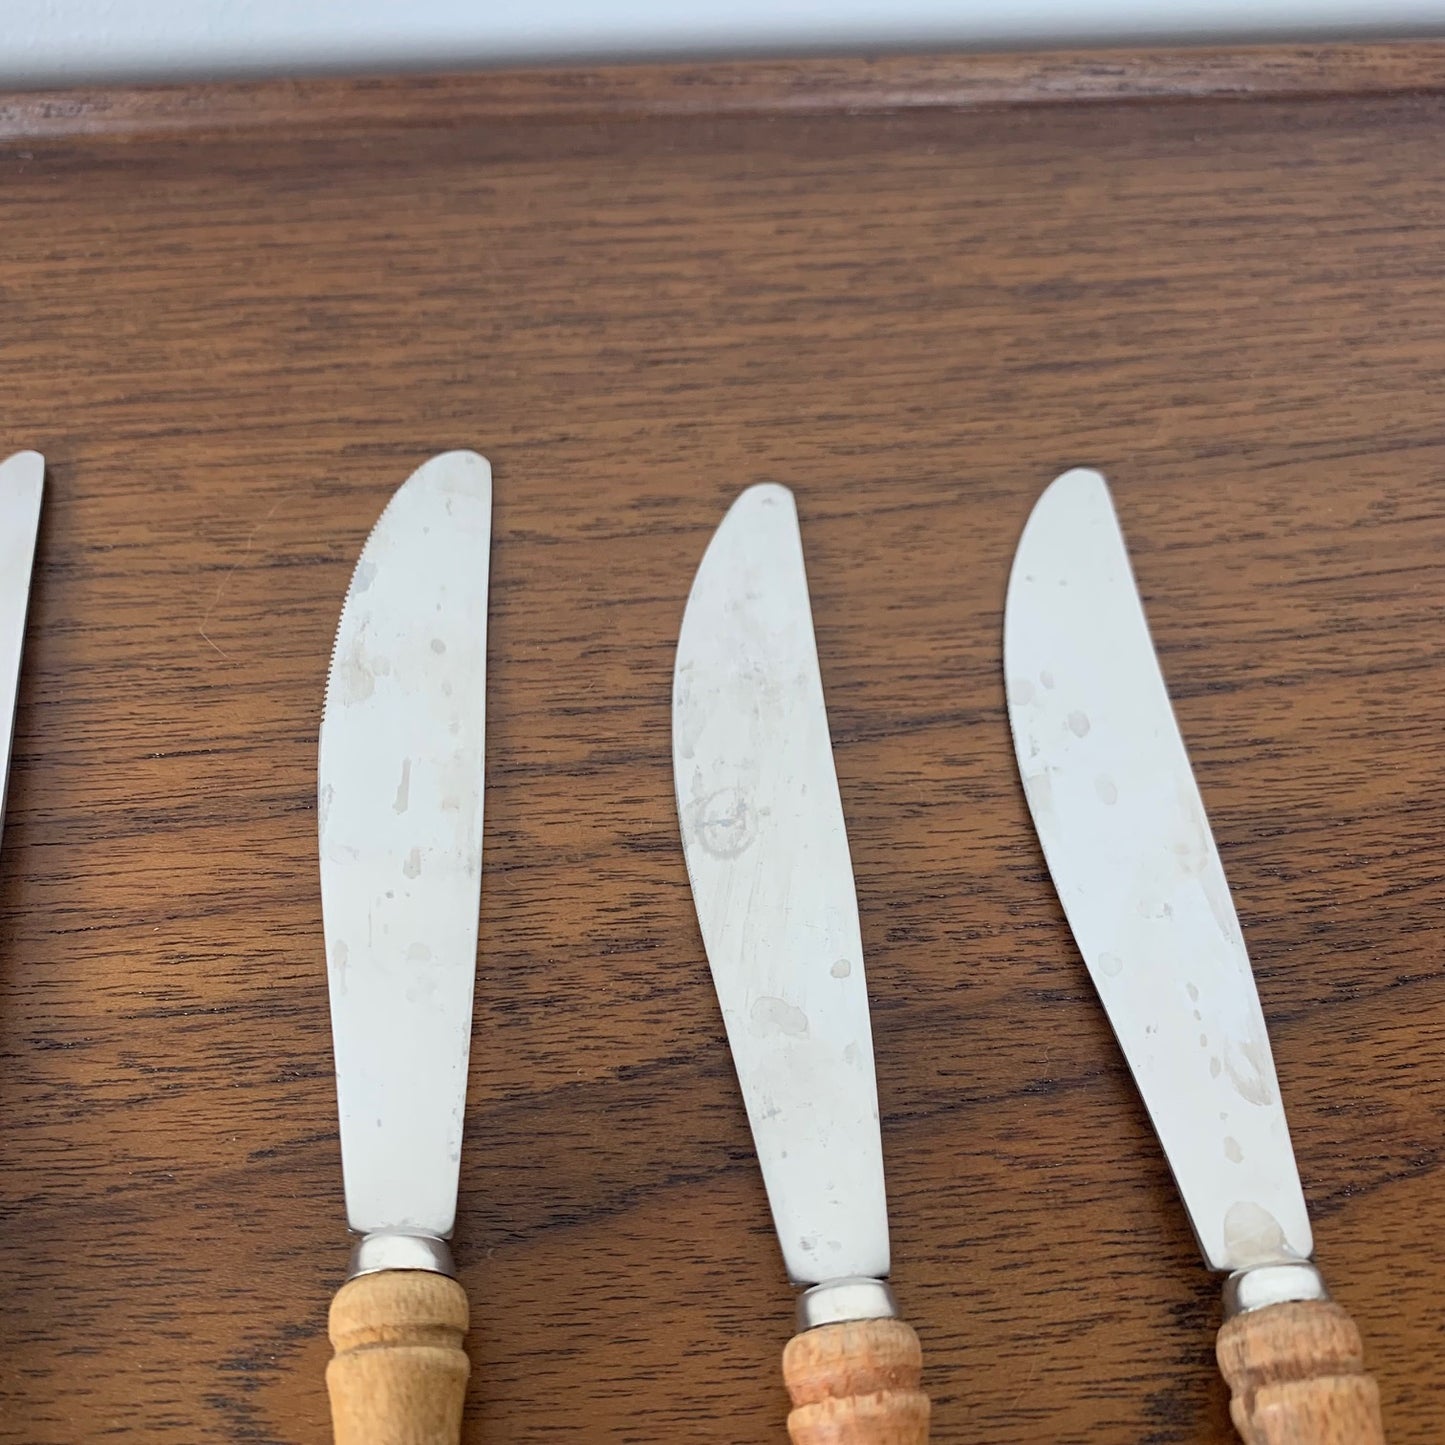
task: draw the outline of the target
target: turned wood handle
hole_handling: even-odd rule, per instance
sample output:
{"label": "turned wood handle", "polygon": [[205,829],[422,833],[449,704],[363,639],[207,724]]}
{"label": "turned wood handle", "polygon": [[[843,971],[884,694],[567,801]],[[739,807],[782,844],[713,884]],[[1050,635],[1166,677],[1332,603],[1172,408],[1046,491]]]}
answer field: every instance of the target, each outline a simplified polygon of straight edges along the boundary
{"label": "turned wood handle", "polygon": [[1232,1392],[1231,1417],[1245,1445],[1385,1445],[1377,1384],[1364,1368],[1362,1343],[1354,1323],[1337,1303],[1323,1300],[1274,1304],[1236,1316],[1219,1330],[1216,1353],[1220,1369]]}
{"label": "turned wood handle", "polygon": [[466,1294],[455,1280],[426,1270],[390,1270],[356,1277],[345,1284],[331,1302],[328,1333],[335,1352],[326,1373],[336,1445],[458,1445],[469,1363],[461,1345],[469,1324]]}
{"label": "turned wood handle", "polygon": [[893,1318],[818,1325],[793,1337],[783,1351],[783,1375],[794,1406],[787,1421],[791,1445],[927,1445],[929,1431],[930,1400],[919,1388],[922,1363],[921,1345],[911,1326]]}

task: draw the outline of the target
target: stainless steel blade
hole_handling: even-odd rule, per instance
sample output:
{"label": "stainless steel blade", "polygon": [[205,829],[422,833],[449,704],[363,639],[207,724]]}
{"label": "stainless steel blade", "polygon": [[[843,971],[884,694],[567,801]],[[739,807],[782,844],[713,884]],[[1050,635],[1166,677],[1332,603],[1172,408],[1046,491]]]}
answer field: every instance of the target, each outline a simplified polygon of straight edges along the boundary
{"label": "stainless steel blade", "polygon": [[1058,478],[1038,500],[1020,542],[1009,584],[1004,632],[1009,716],[1029,807],[1070,926],[1151,1115],[1208,1264],[1221,1271],[1310,1256],[1312,1240],[1264,1019],[1231,896],[1157,660],[1104,478],[1076,469]]}
{"label": "stainless steel blade", "polygon": [[680,632],[674,677],[673,744],[675,783],[685,855],[701,929],[788,1273],[795,1282],[814,1284],[849,1276],[884,1277],[889,1270],[889,1241],[870,1023],[854,882],[817,658],[800,535],[792,495],[781,486],[763,485],[744,491],[717,530],[696,575]]}
{"label": "stainless steel blade", "polygon": [[487,461],[470,452],[451,452],[425,463],[393,496],[360,555],[342,613],[331,665],[319,745],[318,798],[321,881],[347,1211],[352,1229],[413,1231],[447,1238],[454,1223],[471,1030],[482,856],[486,640],[492,476]]}
{"label": "stainless steel blade", "polygon": [[45,465],[43,456],[33,451],[21,451],[0,464],[0,830],[3,824],[21,661],[33,561],[41,509]]}

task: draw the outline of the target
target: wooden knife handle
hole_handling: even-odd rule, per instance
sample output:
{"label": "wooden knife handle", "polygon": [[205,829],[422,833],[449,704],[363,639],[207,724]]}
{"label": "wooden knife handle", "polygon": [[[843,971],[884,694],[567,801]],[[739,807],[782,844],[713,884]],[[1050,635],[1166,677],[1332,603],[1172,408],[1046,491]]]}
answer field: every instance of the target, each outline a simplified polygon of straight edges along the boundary
{"label": "wooden knife handle", "polygon": [[470,1321],[466,1294],[455,1280],[427,1270],[389,1270],[355,1277],[341,1288],[330,1306],[329,1333],[334,1352],[326,1373],[336,1445],[458,1445],[470,1363],[461,1345]]}
{"label": "wooden knife handle", "polygon": [[815,1326],[793,1337],[784,1349],[783,1374],[793,1405],[787,1424],[792,1445],[926,1445],[929,1435],[930,1401],[920,1388],[922,1357],[919,1341],[912,1327],[897,1319],[873,1319]]}
{"label": "wooden knife handle", "polygon": [[1378,1386],[1365,1370],[1360,1334],[1344,1309],[1328,1300],[1274,1304],[1233,1317],[1218,1332],[1216,1351],[1219,1367],[1232,1392],[1231,1417],[1245,1445],[1385,1445]]}

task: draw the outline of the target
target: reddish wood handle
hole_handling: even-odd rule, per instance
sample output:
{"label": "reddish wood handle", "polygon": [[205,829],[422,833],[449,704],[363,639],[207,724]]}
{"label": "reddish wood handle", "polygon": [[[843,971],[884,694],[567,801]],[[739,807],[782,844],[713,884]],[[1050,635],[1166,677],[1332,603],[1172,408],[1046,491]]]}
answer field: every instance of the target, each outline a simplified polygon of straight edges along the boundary
{"label": "reddish wood handle", "polygon": [[1231,1417],[1245,1445],[1385,1445],[1377,1384],[1364,1368],[1362,1343],[1354,1323],[1339,1305],[1330,1301],[1280,1303],[1242,1314],[1228,1321],[1219,1332],[1216,1352],[1221,1372],[1232,1390]]}
{"label": "reddish wood handle", "polygon": [[922,1358],[919,1340],[910,1325],[892,1318],[821,1325],[794,1336],[783,1351],[783,1373],[794,1407],[788,1418],[791,1445],[926,1445],[929,1434],[930,1401],[920,1388]]}
{"label": "reddish wood handle", "polygon": [[329,1316],[329,1334],[335,1353],[326,1371],[336,1445],[458,1445],[469,1366],[461,1344],[468,1327],[468,1304],[461,1286],[446,1276],[422,1270],[391,1270],[352,1278],[334,1297]]}

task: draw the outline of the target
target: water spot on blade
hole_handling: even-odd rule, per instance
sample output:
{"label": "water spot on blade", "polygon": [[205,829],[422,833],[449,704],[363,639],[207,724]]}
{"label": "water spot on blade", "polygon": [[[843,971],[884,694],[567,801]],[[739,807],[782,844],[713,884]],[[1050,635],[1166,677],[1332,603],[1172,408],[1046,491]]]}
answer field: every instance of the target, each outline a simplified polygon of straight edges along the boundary
{"label": "water spot on blade", "polygon": [[1037,821],[1051,815],[1053,803],[1052,782],[1047,769],[1023,778],[1024,786],[1030,809]]}
{"label": "water spot on blade", "polygon": [[1048,690],[1052,690],[1055,684],[1053,674],[1047,669],[1040,672],[1040,681],[1043,687]]}
{"label": "water spot on blade", "polygon": [[1189,997],[1192,1002],[1197,1002],[1200,996],[1198,987],[1192,983],[1187,984],[1187,992]]}
{"label": "water spot on blade", "polygon": [[1010,702],[1020,706],[1029,704],[1034,699],[1034,688],[1032,682],[1026,678],[1016,678],[1010,681],[1008,690]]}
{"label": "water spot on blade", "polygon": [[1090,721],[1086,713],[1080,710],[1075,710],[1069,714],[1067,721],[1069,729],[1077,737],[1081,738],[1087,735],[1091,726]]}
{"label": "water spot on blade", "polygon": [[1118,788],[1114,781],[1106,774],[1101,774],[1096,778],[1095,785],[1097,794],[1102,802],[1107,806],[1112,806],[1117,802],[1118,794]]}
{"label": "water spot on blade", "polygon": [[1251,1040],[1237,1046],[1232,1040],[1226,1043],[1224,1051],[1224,1064],[1237,1093],[1248,1102],[1262,1107],[1274,1104],[1274,1091],[1269,1079],[1268,1046]]}
{"label": "water spot on blade", "polygon": [[839,979],[844,979],[850,976],[852,969],[851,962],[846,958],[839,958],[831,967],[830,972],[832,977]]}
{"label": "water spot on blade", "polygon": [[780,998],[769,996],[760,996],[750,1009],[753,1031],[759,1038],[771,1035],[800,1036],[807,1034],[809,1026],[807,1015],[804,1011]]}
{"label": "water spot on blade", "polygon": [[675,687],[673,717],[673,737],[675,752],[682,760],[694,760],[698,739],[706,727],[707,710],[693,705],[693,692],[691,676],[693,664],[689,662],[679,669]]}
{"label": "water spot on blade", "polygon": [[419,876],[422,870],[420,847],[414,847],[410,852],[403,866],[403,874],[409,879],[414,879]]}
{"label": "water spot on blade", "polygon": [[1211,1077],[1218,1078],[1222,1071],[1222,1062],[1217,1055],[1210,1058],[1209,1066]]}
{"label": "water spot on blade", "polygon": [[1206,870],[1201,877],[1201,885],[1215,922],[1222,937],[1227,941],[1232,940],[1237,929],[1226,882],[1215,870]]}
{"label": "water spot on blade", "polygon": [[1290,1257],[1283,1231],[1273,1214],[1252,1201],[1239,1201],[1230,1206],[1224,1221],[1224,1242],[1232,1261],[1239,1267]]}
{"label": "water spot on blade", "polygon": [[738,788],[724,788],[690,804],[686,810],[690,833],[706,852],[720,859],[736,858],[750,846],[756,835],[750,808],[744,794]]}
{"label": "water spot on blade", "polygon": [[359,561],[354,571],[351,590],[355,593],[362,593],[370,589],[376,574],[376,566],[374,562],[364,559]]}
{"label": "water spot on blade", "polygon": [[320,829],[325,830],[334,798],[334,785],[328,784],[321,789],[319,800],[319,821]]}
{"label": "water spot on blade", "polygon": [[1238,1141],[1230,1135],[1224,1139],[1224,1153],[1230,1161],[1237,1164],[1243,1160],[1243,1151]]}
{"label": "water spot on blade", "polygon": [[409,795],[411,771],[411,759],[404,760],[394,803],[394,812],[399,815],[405,813],[409,805]]}
{"label": "water spot on blade", "polygon": [[440,655],[446,653],[446,643],[440,638],[433,638],[430,644],[431,650],[436,654]]}
{"label": "water spot on blade", "polygon": [[375,673],[367,661],[359,638],[346,655],[338,659],[336,671],[336,680],[341,701],[346,704],[361,702],[370,697],[375,689]]}
{"label": "water spot on blade", "polygon": [[1103,952],[1099,958],[1099,969],[1103,975],[1111,978],[1119,976],[1124,966],[1124,961],[1121,955],[1115,952]]}
{"label": "water spot on blade", "polygon": [[845,1046],[843,1054],[844,1062],[851,1066],[858,1066],[860,1062],[860,1053],[856,1042],[851,1042]]}

